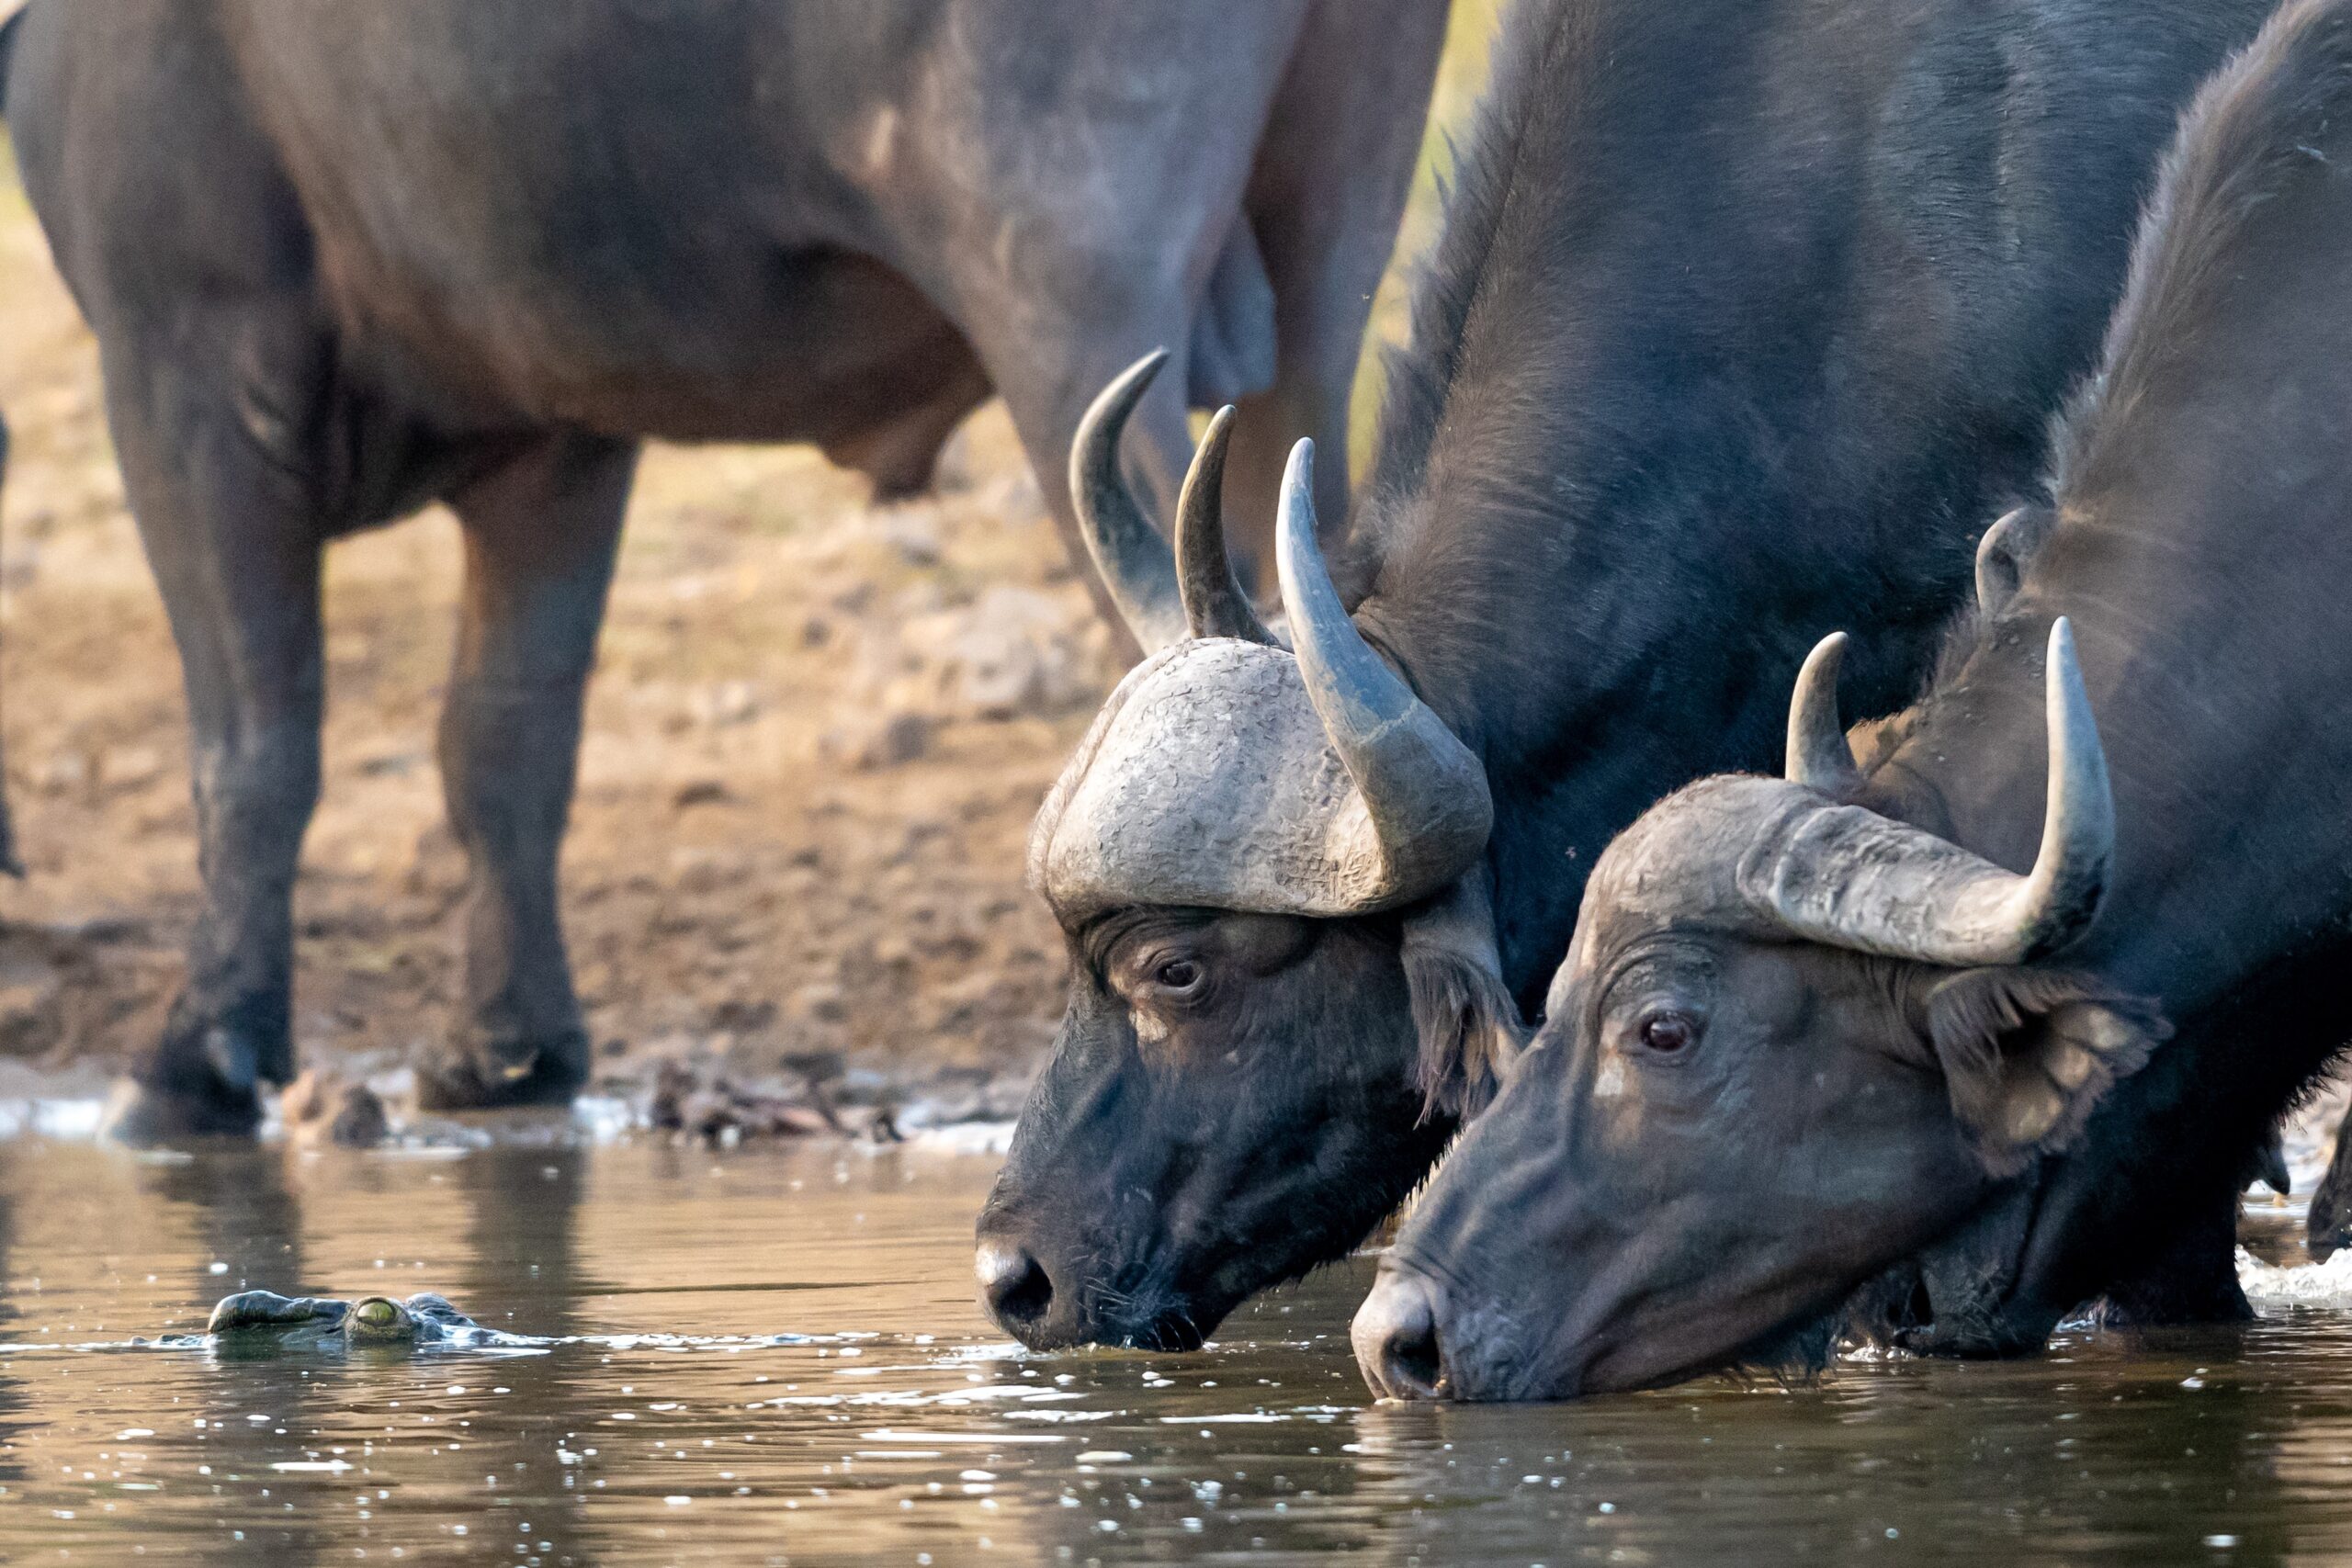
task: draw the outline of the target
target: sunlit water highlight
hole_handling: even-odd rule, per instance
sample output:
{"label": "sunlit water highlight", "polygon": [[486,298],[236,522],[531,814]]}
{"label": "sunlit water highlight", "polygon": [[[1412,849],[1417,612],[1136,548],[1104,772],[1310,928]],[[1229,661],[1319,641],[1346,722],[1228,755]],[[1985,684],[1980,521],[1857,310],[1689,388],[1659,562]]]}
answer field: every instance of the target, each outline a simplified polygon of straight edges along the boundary
{"label": "sunlit water highlight", "polygon": [[[1370,1406],[1345,1352],[1345,1325],[1370,1265],[1351,1262],[1241,1314],[1204,1355],[1022,1355],[988,1326],[970,1299],[969,1226],[993,1164],[921,1149],[703,1152],[629,1140],[361,1153],[265,1149],[150,1157],[86,1143],[25,1139],[0,1152],[0,1562],[1289,1562],[1350,1552],[1372,1563],[1897,1561],[2250,1562],[2352,1556],[2352,1311],[2298,1305],[2248,1332],[2065,1340],[2046,1359],[2008,1364],[1849,1362],[1811,1389],[1700,1387],[1571,1407],[1436,1409]],[[245,1286],[343,1294],[442,1290],[488,1326],[531,1339],[502,1349],[260,1353],[190,1337],[217,1296]]]}

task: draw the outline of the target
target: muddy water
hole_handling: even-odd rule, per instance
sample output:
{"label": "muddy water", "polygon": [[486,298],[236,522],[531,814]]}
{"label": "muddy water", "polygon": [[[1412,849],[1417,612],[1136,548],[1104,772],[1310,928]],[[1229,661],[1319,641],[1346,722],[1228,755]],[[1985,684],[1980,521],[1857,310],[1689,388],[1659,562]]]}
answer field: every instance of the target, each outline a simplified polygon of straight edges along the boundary
{"label": "muddy water", "polygon": [[[2043,1360],[2003,1365],[1848,1363],[1808,1390],[1707,1386],[1566,1408],[1369,1408],[1342,1347],[1366,1264],[1340,1268],[1236,1319],[1207,1354],[1022,1356],[971,1305],[967,1242],[989,1162],[909,1151],[703,1154],[640,1144],[311,1156],[277,1150],[153,1161],[87,1145],[26,1139],[0,1145],[0,1562],[1289,1562],[1348,1552],[1372,1563],[1904,1561],[2246,1562],[2352,1559],[2352,1313],[2303,1307],[2254,1330],[2139,1344],[2074,1338]],[[244,1285],[335,1292],[445,1291],[488,1325],[544,1337],[526,1353],[243,1354],[220,1345],[133,1345],[197,1328],[213,1298]]]}

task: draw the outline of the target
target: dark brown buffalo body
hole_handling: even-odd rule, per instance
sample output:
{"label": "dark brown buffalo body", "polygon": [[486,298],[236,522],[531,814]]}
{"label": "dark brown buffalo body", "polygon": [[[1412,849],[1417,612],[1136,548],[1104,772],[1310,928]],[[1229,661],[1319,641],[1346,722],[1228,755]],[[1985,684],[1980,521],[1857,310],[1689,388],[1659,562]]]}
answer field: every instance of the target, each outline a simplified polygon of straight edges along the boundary
{"label": "dark brown buffalo body", "polygon": [[2168,1251],[2202,1252],[2204,1298],[2131,1303],[2139,1314],[2243,1314],[2228,1264],[2233,1193],[2267,1123],[2352,1032],[2352,0],[2290,5],[2198,99],[2166,163],[2103,356],[2059,432],[2048,539],[2021,571],[1988,560],[1984,604],[1921,700],[1875,736],[1867,773],[1848,758],[1834,716],[1834,643],[1807,669],[1789,721],[1790,777],[1702,780],[1658,806],[1611,847],[1593,874],[1543,1034],[1408,1222],[1357,1324],[1359,1357],[1384,1392],[1490,1398],[1559,1396],[1634,1386],[1819,1348],[1821,1324],[1862,1282],[1891,1277],[1925,1342],[1988,1351],[2038,1344],[2062,1312]]}
{"label": "dark brown buffalo body", "polygon": [[[1067,930],[1075,973],[1065,1027],[979,1228],[981,1285],[1001,1323],[1026,1342],[1193,1343],[1249,1293],[1345,1253],[1423,1177],[1566,950],[1584,874],[1612,835],[1667,791],[1714,769],[1770,764],[1788,682],[1811,643],[1838,625],[1868,630],[1847,690],[1857,712],[1886,712],[1916,691],[1945,618],[1964,592],[1973,532],[2037,481],[2064,390],[2093,364],[2157,153],[2198,82],[2259,26],[2267,0],[1944,0],[1782,6],[1743,0],[1532,0],[1513,9],[1497,45],[1497,81],[1464,148],[1442,245],[1418,290],[1412,344],[1394,364],[1378,460],[1334,570],[1346,606],[1310,670],[1214,617],[1124,686],[1041,819],[1033,870]],[[1347,642],[1374,648],[1474,758],[1485,784],[1453,814],[1384,799],[1373,751],[1427,728],[1391,694],[1358,704],[1325,666]],[[1414,823],[1442,822],[1448,849],[1489,807],[1492,833],[1458,862],[1428,851]],[[1438,773],[1459,773],[1442,748],[1414,740]]]}
{"label": "dark brown buffalo body", "polygon": [[424,1077],[425,1098],[445,1106],[562,1100],[584,1079],[588,1056],[556,918],[556,854],[573,781],[581,705],[639,438],[816,441],[893,495],[922,486],[951,428],[994,389],[1042,472],[1057,472],[1087,398],[1151,344],[1173,344],[1178,366],[1139,414],[1138,473],[1168,515],[1189,446],[1185,405],[1240,400],[1234,488],[1262,516],[1293,436],[1339,442],[1371,292],[1385,263],[1417,150],[1445,16],[1442,0],[1158,0],[1144,6],[1082,0],[34,0],[6,35],[6,105],[28,193],[102,351],[112,433],[186,668],[205,890],[186,985],[143,1078],[149,1130],[246,1130],[261,1083],[288,1077],[289,885],[318,784],[320,551],[325,540],[446,500],[468,540],[463,622],[439,745],[452,827],[471,861],[462,1016]]}

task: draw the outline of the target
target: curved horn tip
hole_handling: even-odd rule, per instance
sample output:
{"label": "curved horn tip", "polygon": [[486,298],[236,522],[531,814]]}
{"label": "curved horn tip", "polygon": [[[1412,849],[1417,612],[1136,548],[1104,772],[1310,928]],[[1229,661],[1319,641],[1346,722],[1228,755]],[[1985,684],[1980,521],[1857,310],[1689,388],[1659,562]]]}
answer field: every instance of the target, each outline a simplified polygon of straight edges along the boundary
{"label": "curved horn tip", "polygon": [[1789,782],[1829,795],[1842,795],[1859,787],[1862,780],[1847,739],[1838,704],[1838,682],[1848,635],[1839,630],[1824,637],[1806,658],[1794,684],[1787,726],[1784,773]]}
{"label": "curved horn tip", "polygon": [[1128,488],[1119,463],[1119,446],[1131,415],[1170,355],[1162,346],[1137,359],[1100,392],[1080,420],[1069,457],[1070,495],[1090,555],[1130,632],[1147,655],[1183,637],[1183,616],[1174,556]]}
{"label": "curved horn tip", "polygon": [[1189,468],[1179,501],[1175,549],[1179,586],[1189,636],[1195,637],[1230,637],[1268,646],[1279,646],[1258,615],[1232,570],[1224,528],[1222,495],[1227,447],[1237,411],[1228,403],[1212,417]]}
{"label": "curved horn tip", "polygon": [[2059,615],[2051,627],[2045,666],[2045,697],[2049,755],[2045,815],[2041,842],[2023,895],[2021,931],[2027,958],[2042,956],[2071,942],[2091,923],[2102,899],[2114,849],[2115,823],[2111,780],[2078,659],[2070,620]]}
{"label": "curved horn tip", "polygon": [[1204,452],[1214,447],[1219,452],[1221,460],[1223,447],[1238,413],[1235,404],[1227,403],[1218,408],[1211,416],[1204,430],[1201,449]]}
{"label": "curved horn tip", "polygon": [[1301,437],[1295,442],[1286,461],[1283,479],[1284,501],[1295,497],[1304,503],[1306,519],[1309,524],[1315,523],[1313,497],[1316,446],[1312,437]]}
{"label": "curved horn tip", "polygon": [[1171,352],[1164,345],[1159,345],[1140,356],[1111,381],[1096,400],[1096,407],[1123,396],[1131,402],[1148,389],[1170,357]]}
{"label": "curved horn tip", "polygon": [[1165,346],[1155,348],[1131,364],[1102,388],[1081,415],[1074,435],[1069,460],[1069,476],[1073,495],[1083,502],[1089,481],[1099,478],[1099,466],[1106,456],[1115,470],[1116,448],[1136,404],[1142,400],[1170,355]]}
{"label": "curved horn tip", "polygon": [[1276,568],[1284,607],[1292,621],[1295,641],[1303,604],[1314,595],[1310,585],[1319,580],[1322,593],[1330,597],[1337,611],[1337,596],[1320,553],[1313,483],[1314,443],[1310,437],[1296,441],[1286,462],[1278,504],[1276,533]]}

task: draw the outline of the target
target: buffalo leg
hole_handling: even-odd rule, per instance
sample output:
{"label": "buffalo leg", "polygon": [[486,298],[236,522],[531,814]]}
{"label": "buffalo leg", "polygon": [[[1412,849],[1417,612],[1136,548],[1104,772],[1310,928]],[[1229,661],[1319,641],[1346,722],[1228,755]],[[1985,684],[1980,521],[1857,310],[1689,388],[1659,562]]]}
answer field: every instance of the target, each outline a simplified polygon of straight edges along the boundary
{"label": "buffalo leg", "polygon": [[2234,1260],[2240,1191],[2236,1181],[2213,1181],[2182,1195],[2183,1209],[2172,1228],[2161,1237],[2158,1249],[2107,1288],[2100,1310],[2100,1319],[2113,1325],[2141,1327],[2245,1322],[2255,1315],[2239,1285]]}
{"label": "buffalo leg", "polygon": [[1059,363],[1001,368],[1020,356],[1009,351],[990,358],[991,343],[982,340],[982,355],[1001,390],[1030,461],[1038,474],[1047,476],[1046,495],[1070,556],[1115,638],[1130,660],[1144,652],[1116,610],[1091,561],[1067,485],[1054,480],[1066,472],[1075,432],[1087,406],[1102,387],[1154,345],[1169,345],[1172,355],[1130,420],[1123,449],[1123,465],[1135,495],[1164,530],[1172,527],[1180,488],[1193,452],[1185,400],[1186,378],[1182,323],[1171,315],[1162,326],[1114,333],[1070,333],[1063,334],[1091,343],[1123,344],[1117,353],[1059,359]]}
{"label": "buffalo leg", "polygon": [[552,437],[452,497],[466,539],[465,583],[455,666],[439,732],[439,757],[449,823],[469,865],[463,915],[462,1009],[446,1044],[419,1071],[419,1100],[437,1110],[565,1103],[586,1079],[590,1054],[560,929],[557,861],[574,787],[582,705],[638,449],[631,445],[581,437]]}
{"label": "buffalo leg", "polygon": [[170,1010],[159,1047],[137,1076],[137,1093],[114,1123],[117,1134],[134,1141],[190,1134],[250,1134],[259,1118],[259,1086],[289,1080],[295,1066],[290,1028],[291,897],[301,842],[318,795],[322,682],[320,618],[321,535],[305,482],[259,447],[228,398],[168,369],[122,376],[109,358],[110,415],[129,495],[180,654],[188,705],[202,904],[190,942],[186,979]]}
{"label": "buffalo leg", "polygon": [[[1310,11],[1288,73],[1278,91],[1244,204],[1274,292],[1275,373],[1272,387],[1240,400],[1225,485],[1228,536],[1245,580],[1271,598],[1274,502],[1290,444],[1302,435],[1317,442],[1317,502],[1328,547],[1345,527],[1349,499],[1349,410],[1372,301],[1391,257],[1424,130],[1422,114],[1403,110],[1427,104],[1446,27],[1447,8],[1419,0],[1324,0]],[[1361,69],[1333,71],[1335,59],[1351,59]],[[1378,52],[1362,47],[1364,36],[1385,40]]]}

